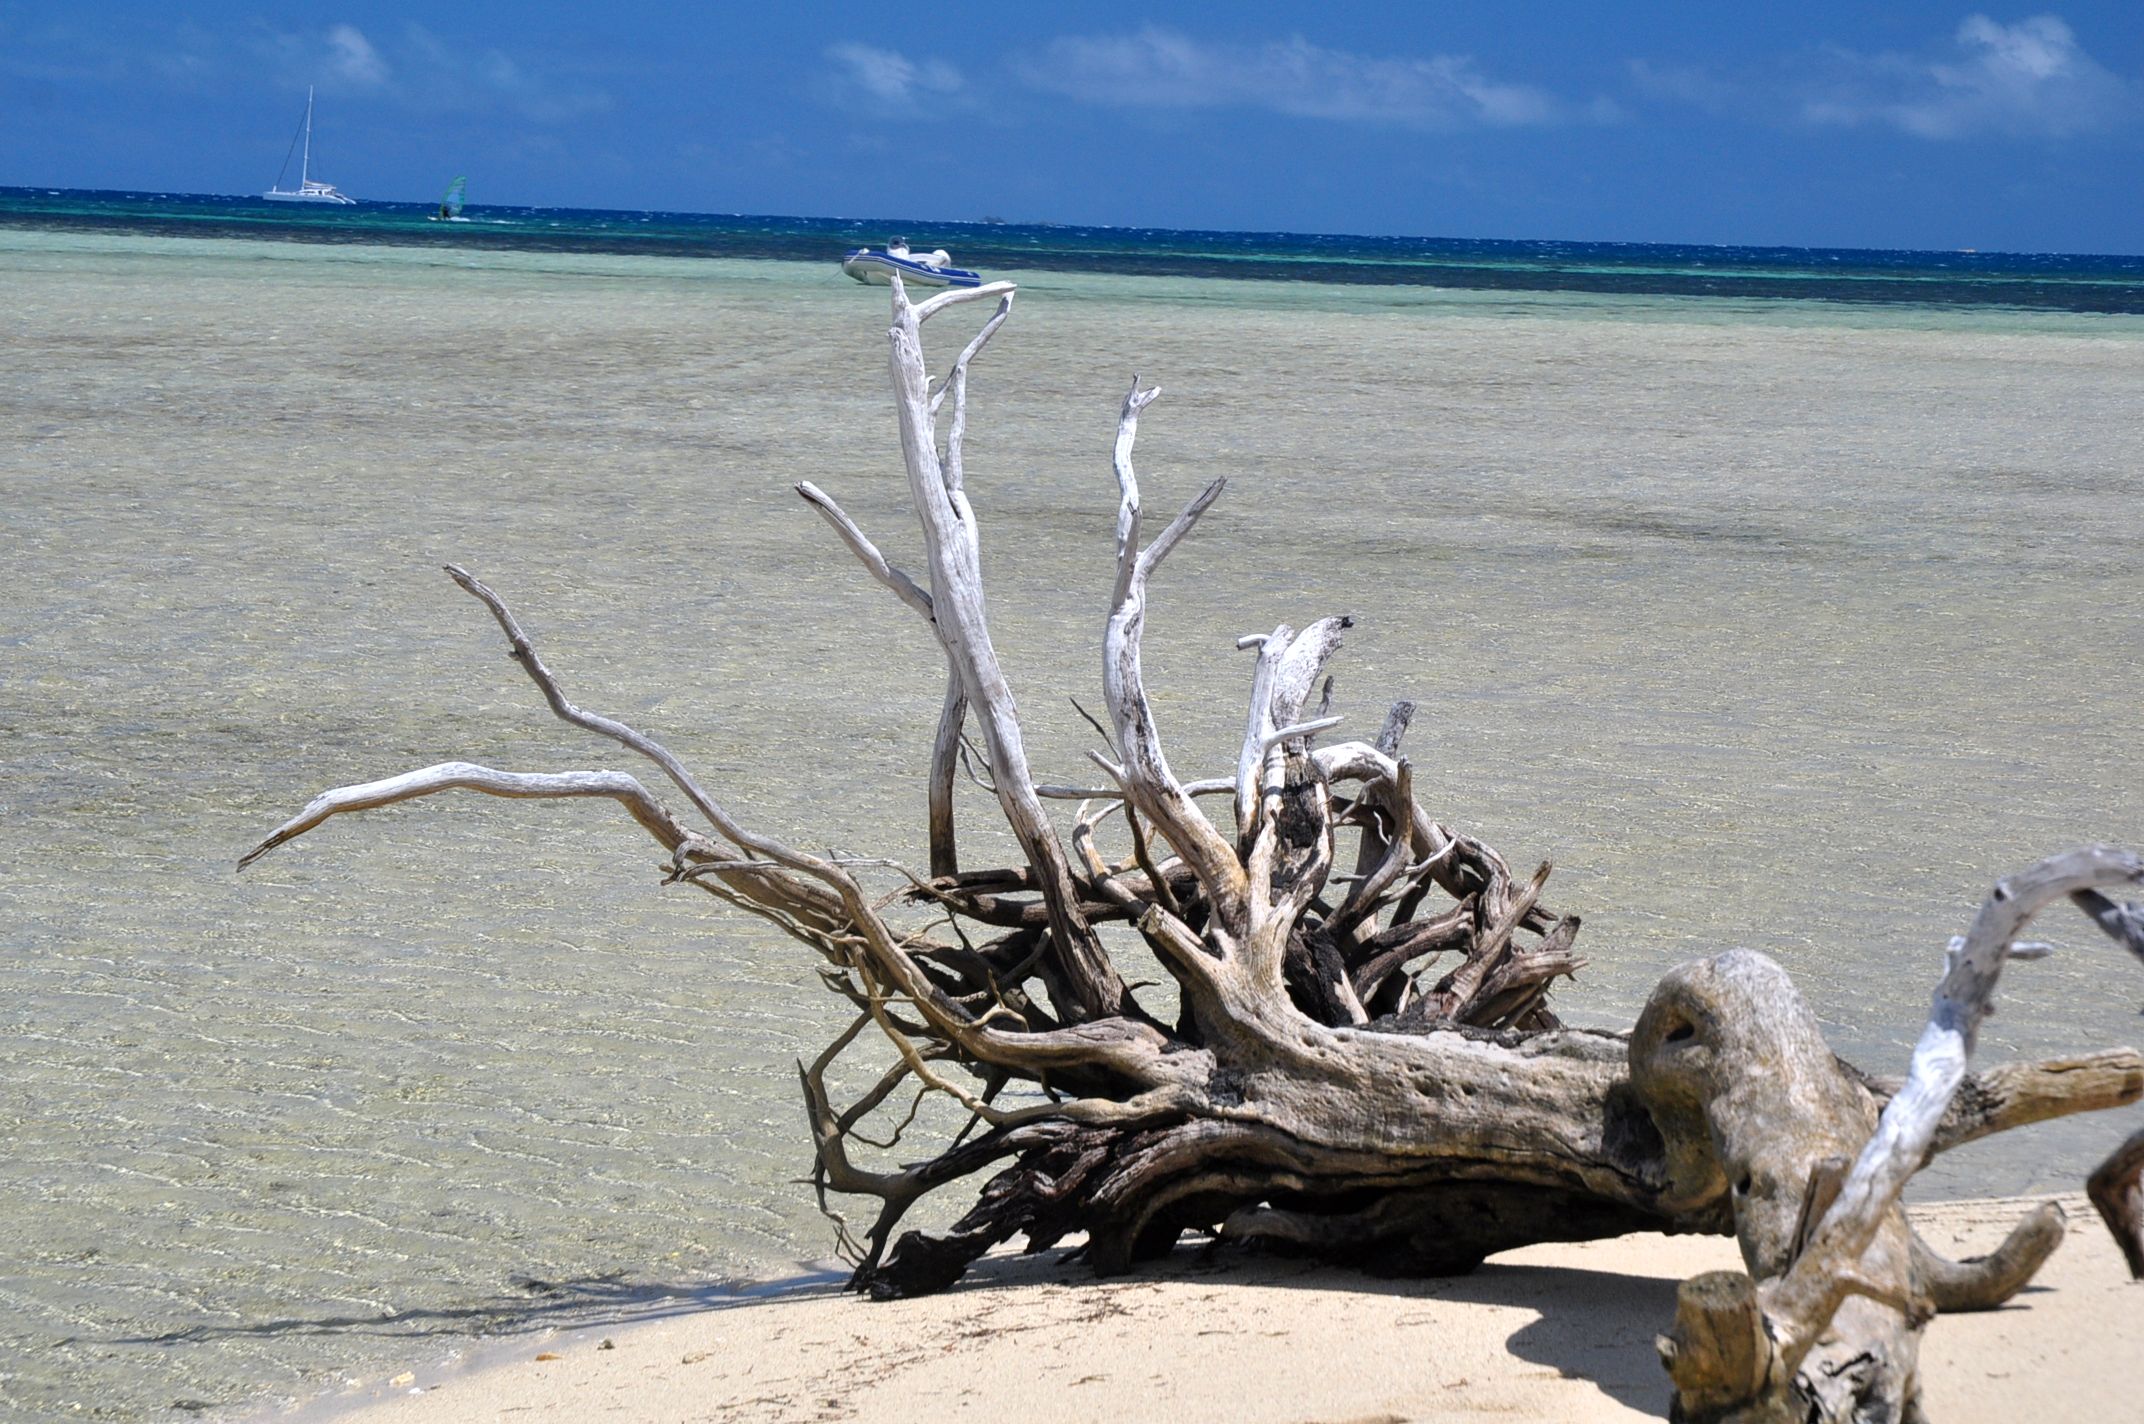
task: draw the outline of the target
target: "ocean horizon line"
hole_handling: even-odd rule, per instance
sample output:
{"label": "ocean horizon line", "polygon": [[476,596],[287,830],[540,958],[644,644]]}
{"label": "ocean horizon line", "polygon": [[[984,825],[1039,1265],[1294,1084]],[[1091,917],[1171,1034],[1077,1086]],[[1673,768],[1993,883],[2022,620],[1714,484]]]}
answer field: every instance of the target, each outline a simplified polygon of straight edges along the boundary
{"label": "ocean horizon line", "polygon": [[903,233],[957,237],[961,265],[1152,276],[1649,296],[1684,296],[2033,309],[2104,315],[2144,315],[2144,255],[1643,242],[1541,238],[1475,238],[1120,226],[971,219],[786,215],[468,204],[457,222],[437,221],[437,204],[379,200],[316,208],[247,196],[0,185],[0,226],[260,240],[683,257],[823,261]]}
{"label": "ocean horizon line", "polygon": [[[719,209],[604,207],[573,204],[468,203],[466,209],[511,213],[557,213],[773,223],[873,224],[891,229],[944,227],[986,229],[1006,227],[1122,234],[1161,234],[1379,243],[1412,242],[1444,244],[1694,250],[1828,254],[1925,254],[2082,261],[2144,262],[2144,254],[2080,250],[1959,247],[1894,247],[1860,244],[1559,237],[1461,236],[1433,233],[1326,230],[1280,227],[1176,227],[1167,224],[1088,222],[1025,218],[781,213]],[[38,183],[0,184],[0,202],[19,196],[115,198],[152,201],[181,200],[254,205],[263,200],[259,194],[128,188],[84,188]],[[357,207],[432,212],[438,204],[423,198],[355,198]]]}

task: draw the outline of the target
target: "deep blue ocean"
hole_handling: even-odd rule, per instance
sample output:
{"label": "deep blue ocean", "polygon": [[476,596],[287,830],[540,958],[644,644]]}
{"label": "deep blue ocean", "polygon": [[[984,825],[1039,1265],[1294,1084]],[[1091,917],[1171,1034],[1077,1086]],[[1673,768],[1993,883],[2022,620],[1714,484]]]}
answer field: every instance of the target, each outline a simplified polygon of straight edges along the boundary
{"label": "deep blue ocean", "polygon": [[2144,257],[1357,236],[935,221],[883,217],[854,219],[469,206],[464,223],[429,222],[432,204],[376,202],[317,208],[238,197],[0,187],[0,226],[324,243],[386,243],[435,247],[813,261],[835,261],[846,249],[903,235],[919,248],[946,247],[961,265],[984,271],[1045,270],[1464,289],[1984,307],[2108,314],[2144,314]]}

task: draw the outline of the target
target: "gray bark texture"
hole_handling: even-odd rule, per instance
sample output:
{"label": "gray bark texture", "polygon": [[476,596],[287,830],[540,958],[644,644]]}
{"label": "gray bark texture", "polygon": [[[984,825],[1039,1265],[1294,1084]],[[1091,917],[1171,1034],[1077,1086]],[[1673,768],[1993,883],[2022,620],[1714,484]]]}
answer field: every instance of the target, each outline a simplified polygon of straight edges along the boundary
{"label": "gray bark texture", "polygon": [[[500,595],[459,568],[453,579],[487,607],[554,713],[647,759],[692,809],[679,816],[635,777],[610,771],[509,772],[456,761],[325,792],[245,857],[249,862],[338,814],[445,791],[617,800],[667,852],[666,877],[769,920],[817,954],[821,980],[847,1007],[847,1024],[799,1074],[811,1135],[814,1182],[863,1292],[880,1299],[943,1289],[983,1253],[1016,1237],[1036,1251],[1077,1236],[1093,1270],[1122,1272],[1191,1234],[1328,1257],[1384,1273],[1456,1273],[1515,1246],[1648,1230],[1734,1234],[1747,1271],[1689,1281],[1663,1349],[1663,1404],[1680,1420],[1876,1421],[1918,1418],[1918,1332],[1935,1311],[1990,1308],[2020,1289],[2062,1236],[2060,1212],[2041,1209],[1985,1260],[1944,1262],[1914,1238],[1897,1194],[1929,1156],[1984,1134],[2144,1096],[2144,1058],[2129,1050],[1966,1073],[1974,1030],[2026,919],[2066,896],[2117,940],[2144,956],[2144,912],[2102,893],[2144,881],[2137,856],[2101,847],[2055,857],[1998,886],[1952,958],[1907,1078],[1878,1080],[1835,1059],[1784,972],[1762,955],[1736,950],[1670,972],[1628,1035],[1564,1028],[1547,1002],[1552,985],[1578,968],[1579,917],[1550,906],[1547,863],[1525,874],[1424,806],[1401,746],[1413,705],[1391,708],[1373,741],[1330,741],[1331,667],[1354,620],[1333,615],[1240,640],[1254,658],[1237,765],[1187,783],[1171,767],[1144,682],[1140,648],[1153,576],[1223,489],[1207,487],[1148,543],[1133,455],[1139,417],[1160,392],[1132,382],[1114,440],[1117,579],[1101,627],[1100,777],[1084,788],[1036,783],[985,610],[977,516],[963,482],[968,368],[1012,311],[1009,283],[911,301],[896,278],[888,341],[900,445],[923,535],[920,574],[902,571],[824,491],[797,486],[870,574],[931,626],[948,674],[930,761],[927,875],[861,861],[804,852],[742,826],[658,741],[571,702]],[[1016,866],[963,870],[956,846],[955,765],[986,790],[1022,853]],[[2110,1157],[2090,1189],[2135,1266],[2144,1271],[2144,1136]],[[925,366],[922,326],[945,310],[980,298],[997,307],[935,386]],[[931,1192],[979,1179],[974,1205],[947,1230],[903,1229],[911,1207]],[[1140,944],[1168,975],[1158,990],[1128,984],[1110,948]],[[836,1199],[866,1204],[853,1225]]]}

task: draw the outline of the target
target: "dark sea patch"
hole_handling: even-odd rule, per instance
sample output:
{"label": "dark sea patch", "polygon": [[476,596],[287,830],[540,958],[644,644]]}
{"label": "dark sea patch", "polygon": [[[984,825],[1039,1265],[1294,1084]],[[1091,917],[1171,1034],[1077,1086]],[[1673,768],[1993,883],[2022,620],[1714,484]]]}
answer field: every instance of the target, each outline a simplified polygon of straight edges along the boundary
{"label": "dark sea patch", "polygon": [[971,267],[1375,286],[1429,286],[1463,290],[1799,300],[2123,314],[2144,314],[2144,257],[1356,236],[866,218],[852,219],[470,206],[460,222],[437,222],[433,204],[380,202],[317,209],[242,197],[0,187],[0,226],[315,243],[382,243],[444,249],[832,261],[848,249],[904,234],[922,245],[945,245]]}

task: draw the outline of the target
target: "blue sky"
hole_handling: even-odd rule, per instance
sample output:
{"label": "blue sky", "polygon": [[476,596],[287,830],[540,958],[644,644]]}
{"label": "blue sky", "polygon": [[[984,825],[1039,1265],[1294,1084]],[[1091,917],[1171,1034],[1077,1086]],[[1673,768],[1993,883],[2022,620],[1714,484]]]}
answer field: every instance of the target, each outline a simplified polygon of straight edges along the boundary
{"label": "blue sky", "polygon": [[2045,10],[1833,0],[1757,8],[1718,3],[1295,4],[1001,5],[666,4],[491,0],[460,4],[252,4],[239,0],[0,0],[0,184],[240,193],[265,188],[282,159],[310,81],[320,86],[315,172],[360,197],[426,199],[465,172],[472,201],[630,208],[1508,237],[2144,252],[2144,3],[2102,0]]}

